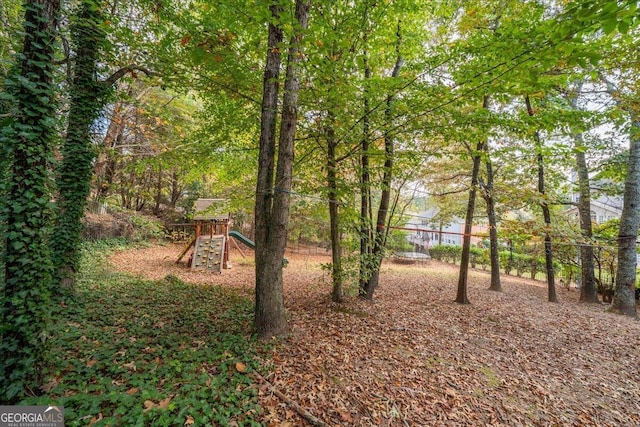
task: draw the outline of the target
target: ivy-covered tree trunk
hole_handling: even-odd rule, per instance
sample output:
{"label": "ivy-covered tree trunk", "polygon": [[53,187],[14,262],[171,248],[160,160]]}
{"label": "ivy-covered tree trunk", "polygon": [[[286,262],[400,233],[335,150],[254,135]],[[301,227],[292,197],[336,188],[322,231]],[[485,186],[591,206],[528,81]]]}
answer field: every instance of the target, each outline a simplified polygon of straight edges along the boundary
{"label": "ivy-covered tree trunk", "polygon": [[[269,50],[265,68],[256,206],[256,302],[254,323],[259,339],[268,339],[275,336],[285,336],[288,332],[284,302],[282,273],[287,234],[292,179],[299,85],[299,64],[301,56],[299,43],[303,35],[298,32],[292,36],[288,51],[286,76],[284,88],[283,107],[278,145],[278,155],[274,183],[273,174],[275,159],[275,133],[277,118],[278,82],[281,59],[278,51],[283,39],[282,30],[272,22],[269,26]],[[301,31],[307,28],[310,0],[296,0],[295,16]],[[276,5],[272,5],[271,10],[275,22],[280,18],[281,9]]]}
{"label": "ivy-covered tree trunk", "polygon": [[594,270],[594,253],[593,246],[591,242],[592,236],[591,205],[591,194],[589,176],[584,149],[584,145],[580,134],[575,136],[576,167],[580,199],[578,202],[578,209],[580,221],[581,234],[585,241],[579,248],[581,272],[580,302],[589,303],[599,303],[596,286]]}
{"label": "ivy-covered tree trunk", "polygon": [[[542,198],[541,207],[545,224],[545,237],[544,241],[546,274],[548,289],[548,302],[558,302],[555,287],[555,281],[553,263],[553,257],[551,239],[551,219],[549,207],[546,201],[544,170],[544,157],[542,151],[542,145],[540,139],[540,134],[536,130],[534,137],[536,146],[537,156],[538,192]],[[525,99],[528,114],[533,118],[534,114],[528,94]]]}
{"label": "ivy-covered tree trunk", "polygon": [[56,132],[57,107],[55,101],[56,86],[53,81],[56,31],[60,6],[59,0],[31,0],[25,2],[24,41],[20,61],[15,68],[16,74],[9,83],[9,90],[14,99],[14,120],[2,130],[2,146],[7,149],[11,165],[5,186],[2,190],[2,222],[4,280],[1,297],[0,335],[0,401],[6,404],[13,404],[29,393],[38,393],[42,378],[42,368],[46,359],[47,318],[50,309],[49,295],[52,279],[52,268],[48,246],[50,226],[49,206],[51,199],[49,169]]}
{"label": "ivy-covered tree trunk", "polygon": [[635,288],[637,269],[637,241],[640,224],[640,119],[635,118],[632,123],[628,164],[625,182],[623,209],[621,217],[618,238],[618,262],[615,292],[610,311],[631,316],[637,316],[637,312],[635,300]]}
{"label": "ivy-covered tree trunk", "polygon": [[[392,136],[389,132],[385,132],[384,138],[385,154],[385,159],[383,177],[381,184],[382,190],[378,211],[376,223],[376,228],[373,233],[374,237],[371,255],[370,273],[364,289],[359,292],[367,298],[372,301],[375,290],[379,283],[380,270],[384,252],[388,230],[386,224],[391,198],[391,187],[393,174],[394,148],[395,142]],[[403,59],[400,51],[400,47],[402,40],[400,23],[399,21],[397,30],[396,51],[397,56],[395,65],[391,75],[392,78],[398,78],[403,63]],[[385,120],[386,126],[390,128],[392,123],[392,108],[394,99],[394,95],[388,95],[386,101]]]}
{"label": "ivy-covered tree trunk", "polygon": [[76,55],[70,92],[71,96],[66,137],[61,151],[62,159],[56,181],[58,189],[57,206],[57,220],[52,239],[54,265],[59,286],[54,288],[54,295],[59,296],[74,293],[75,277],[79,260],[79,245],[82,228],[81,222],[89,193],[95,154],[91,139],[91,128],[103,103],[103,85],[96,80],[100,48],[105,39],[101,9],[101,2],[94,0],[84,0],[73,18],[72,39]]}

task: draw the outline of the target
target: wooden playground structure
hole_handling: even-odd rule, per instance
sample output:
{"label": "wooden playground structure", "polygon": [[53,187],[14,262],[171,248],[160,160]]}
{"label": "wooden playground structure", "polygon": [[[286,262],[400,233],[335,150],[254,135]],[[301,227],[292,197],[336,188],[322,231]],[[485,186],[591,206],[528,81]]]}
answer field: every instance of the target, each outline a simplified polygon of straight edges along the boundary
{"label": "wooden playground structure", "polygon": [[195,213],[193,221],[194,234],[186,244],[176,260],[178,264],[193,246],[194,248],[188,262],[192,270],[202,270],[221,273],[223,269],[231,268],[229,261],[229,251],[230,235],[250,247],[254,247],[253,242],[238,232],[230,231],[231,219],[230,214],[222,215],[214,211],[215,205],[224,203],[224,199],[197,199],[195,207]]}

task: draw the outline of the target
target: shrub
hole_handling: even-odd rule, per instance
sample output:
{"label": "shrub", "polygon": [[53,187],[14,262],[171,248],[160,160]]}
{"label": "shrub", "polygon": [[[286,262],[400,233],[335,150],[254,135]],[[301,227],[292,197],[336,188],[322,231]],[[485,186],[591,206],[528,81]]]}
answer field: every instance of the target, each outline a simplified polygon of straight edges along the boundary
{"label": "shrub", "polygon": [[470,263],[472,268],[476,268],[477,265],[481,266],[485,270],[489,264],[489,249],[485,248],[471,247],[470,250]]}
{"label": "shrub", "polygon": [[460,258],[461,250],[461,246],[455,245],[434,245],[429,249],[429,253],[431,257],[437,260],[454,263]]}

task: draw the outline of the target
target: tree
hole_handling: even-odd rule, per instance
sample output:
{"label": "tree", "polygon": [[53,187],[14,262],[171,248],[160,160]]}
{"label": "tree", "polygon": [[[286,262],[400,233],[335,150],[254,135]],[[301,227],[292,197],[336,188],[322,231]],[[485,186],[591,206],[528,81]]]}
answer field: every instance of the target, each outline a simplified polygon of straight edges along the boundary
{"label": "tree", "polygon": [[55,43],[60,5],[58,0],[27,0],[24,5],[24,36],[22,49],[15,64],[16,74],[11,77],[9,90],[15,106],[11,121],[2,130],[2,146],[8,151],[4,153],[10,160],[10,171],[2,190],[2,234],[4,242],[1,263],[5,269],[1,300],[0,344],[2,356],[0,363],[0,395],[3,402],[13,404],[28,393],[37,393],[46,356],[47,320],[50,308],[49,296],[52,280],[52,270],[48,245],[51,191],[48,173],[55,139],[57,110],[55,101],[56,87],[54,80]]}
{"label": "tree", "polygon": [[574,136],[575,148],[576,170],[577,171],[579,195],[578,208],[581,232],[584,242],[580,245],[579,249],[581,268],[580,302],[591,303],[599,303],[596,286],[594,267],[594,249],[592,243],[593,231],[591,217],[591,189],[589,175],[585,153],[586,148],[581,133]]}
{"label": "tree", "polygon": [[612,311],[632,316],[637,316],[635,300],[635,289],[637,269],[637,239],[640,226],[640,119],[634,116],[630,138],[629,159],[625,183],[624,202],[617,241],[618,247],[618,266],[616,278],[616,287],[611,309]]}
{"label": "tree", "polygon": [[[476,196],[479,183],[480,166],[485,149],[486,140],[481,139],[472,153],[473,162],[466,213],[460,268],[457,291],[455,302],[462,304],[470,304],[467,295],[467,281],[471,242],[471,234],[472,230],[475,206]],[[489,97],[484,95],[483,100],[482,108],[487,110],[489,106]]]}
{"label": "tree", "polygon": [[88,197],[93,168],[94,150],[92,145],[91,128],[105,101],[105,85],[97,80],[98,63],[106,37],[101,2],[93,0],[83,0],[73,18],[72,31],[73,50],[76,54],[70,90],[71,97],[66,136],[61,152],[62,158],[56,181],[58,191],[56,224],[52,237],[53,258],[56,278],[60,285],[53,288],[54,296],[61,296],[67,293],[72,294],[79,260],[79,243],[81,236],[81,222]]}
{"label": "tree", "polygon": [[[606,86],[607,92],[612,96],[616,107],[628,121],[626,128],[628,129],[629,145],[624,185],[623,206],[617,238],[618,258],[614,296],[610,310],[616,313],[637,317],[635,290],[637,270],[637,240],[640,227],[640,120],[638,98],[638,83],[639,79],[638,56],[636,43],[639,31],[637,13],[623,16],[619,22],[615,14],[614,19],[621,33],[616,37],[611,46],[611,55],[605,63],[610,66],[609,75],[600,72],[600,78]],[[634,10],[638,9],[636,3]]]}
{"label": "tree", "polygon": [[[542,210],[545,225],[544,240],[544,247],[546,271],[548,290],[548,302],[557,302],[557,297],[555,289],[555,283],[551,237],[551,216],[548,203],[546,199],[545,184],[545,173],[543,148],[541,143],[539,131],[537,129],[534,133],[534,137],[536,149],[537,168],[538,178],[538,189],[541,199],[540,203]],[[525,98],[527,113],[533,118],[534,112],[528,94]]]}
{"label": "tree", "polygon": [[289,43],[283,101],[283,109],[280,126],[276,168],[276,135],[279,71],[281,64],[280,48],[283,42],[282,17],[282,7],[277,4],[270,6],[272,20],[269,24],[269,37],[267,59],[265,66],[261,122],[260,145],[255,210],[256,236],[256,303],[254,324],[259,338],[265,339],[285,336],[288,332],[284,303],[282,270],[287,233],[294,151],[294,140],[296,129],[299,82],[299,64],[301,57],[300,41],[307,26],[310,3],[309,0],[296,0],[294,30]]}
{"label": "tree", "polygon": [[489,144],[485,144],[484,160],[486,175],[486,180],[481,177],[479,181],[482,196],[486,203],[486,207],[489,230],[490,253],[489,254],[490,262],[491,280],[489,289],[497,292],[501,291],[499,250],[498,237],[498,226],[496,208],[496,202],[494,180],[495,182],[493,164],[490,157]]}
{"label": "tree", "polygon": [[[373,234],[373,240],[370,254],[372,261],[367,281],[361,291],[361,295],[368,299],[373,299],[373,294],[379,283],[380,269],[383,257],[383,253],[389,231],[387,224],[387,220],[390,216],[389,210],[391,197],[394,162],[395,158],[394,154],[395,144],[394,137],[390,130],[393,126],[392,119],[392,110],[395,96],[390,94],[386,96],[385,107],[385,122],[386,128],[384,132],[384,169],[382,181],[382,192],[377,212],[376,225]],[[396,50],[396,61],[391,74],[391,79],[397,79],[399,75],[404,61],[400,49],[402,41],[401,26],[401,21],[398,21],[397,26],[395,52]]]}

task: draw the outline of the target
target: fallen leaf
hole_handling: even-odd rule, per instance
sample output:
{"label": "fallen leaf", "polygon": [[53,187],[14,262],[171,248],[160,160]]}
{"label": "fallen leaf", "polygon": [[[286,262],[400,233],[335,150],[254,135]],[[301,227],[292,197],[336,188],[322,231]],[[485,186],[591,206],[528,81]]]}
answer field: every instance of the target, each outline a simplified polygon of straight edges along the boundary
{"label": "fallen leaf", "polygon": [[352,415],[348,412],[344,410],[338,410],[340,416],[342,420],[342,421],[346,422],[351,423],[354,421]]}
{"label": "fallen leaf", "polygon": [[126,392],[127,395],[132,395],[138,392],[139,390],[138,388],[134,387],[135,388],[131,388],[128,390]]}
{"label": "fallen leaf", "polygon": [[144,405],[145,409],[142,411],[145,412],[149,411],[149,410],[154,408],[156,405],[153,401],[149,400],[145,400],[147,401],[144,401]]}
{"label": "fallen leaf", "polygon": [[137,368],[136,367],[135,361],[130,362],[122,365],[127,368],[131,371],[136,371]]}
{"label": "fallen leaf", "polygon": [[102,420],[103,419],[103,415],[104,414],[100,413],[96,416],[92,417],[88,425],[89,426],[90,426]]}
{"label": "fallen leaf", "polygon": [[158,404],[157,406],[162,409],[168,407],[173,397],[174,396],[170,396],[166,398],[161,400]]}
{"label": "fallen leaf", "polygon": [[48,382],[42,386],[41,385],[41,390],[46,393],[48,393],[59,384],[59,379],[54,377]]}
{"label": "fallen leaf", "polygon": [[186,420],[184,424],[184,425],[188,426],[194,424],[195,422],[194,418],[193,417],[189,415],[190,416],[187,416]]}

